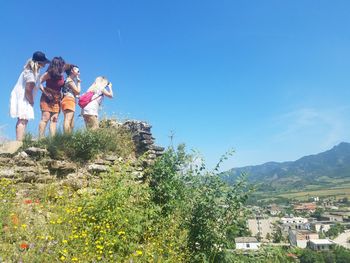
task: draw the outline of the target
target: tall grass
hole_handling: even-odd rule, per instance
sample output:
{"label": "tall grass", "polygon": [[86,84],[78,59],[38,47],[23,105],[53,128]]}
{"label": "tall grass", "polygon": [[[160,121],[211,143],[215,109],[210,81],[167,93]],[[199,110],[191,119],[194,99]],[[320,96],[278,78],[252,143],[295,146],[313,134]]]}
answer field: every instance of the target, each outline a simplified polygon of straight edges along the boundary
{"label": "tall grass", "polygon": [[31,146],[39,147],[47,149],[51,158],[58,159],[68,159],[75,162],[83,163],[94,158],[98,155],[112,153],[122,157],[127,157],[133,154],[135,146],[134,145],[129,132],[122,127],[118,128],[104,128],[93,131],[85,130],[79,130],[69,134],[58,133],[52,137],[47,137],[37,141],[34,141],[31,135],[27,134],[23,142],[23,149],[27,148]]}

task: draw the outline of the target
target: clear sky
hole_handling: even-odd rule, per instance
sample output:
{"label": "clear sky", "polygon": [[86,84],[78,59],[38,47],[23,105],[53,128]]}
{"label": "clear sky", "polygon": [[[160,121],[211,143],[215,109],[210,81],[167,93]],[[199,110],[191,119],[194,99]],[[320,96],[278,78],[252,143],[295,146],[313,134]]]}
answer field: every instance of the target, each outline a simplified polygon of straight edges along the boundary
{"label": "clear sky", "polygon": [[[226,150],[234,147],[236,154],[223,165],[224,169],[273,161],[285,161],[326,150],[342,141],[350,141],[350,1],[300,0],[271,0],[223,1],[191,0],[163,1],[159,0],[91,1],[70,0],[52,1],[13,1],[0,1],[0,52],[0,84],[3,92],[0,98],[1,115],[0,119],[1,133],[10,138],[15,138],[14,128],[16,120],[10,118],[8,113],[10,93],[27,59],[37,50],[45,52],[48,57],[62,56],[66,61],[80,66],[83,91],[87,88],[97,75],[105,75],[112,81],[116,97],[112,100],[105,99],[101,115],[149,121],[153,126],[152,130],[159,144],[165,146],[170,144],[169,135],[174,133],[174,143],[186,143],[187,147],[201,152],[209,166],[213,166]],[[36,119],[29,123],[29,131],[36,135],[40,113],[37,95],[35,109]],[[82,127],[82,120],[77,118],[77,125]],[[59,124],[62,128],[62,115]]]}

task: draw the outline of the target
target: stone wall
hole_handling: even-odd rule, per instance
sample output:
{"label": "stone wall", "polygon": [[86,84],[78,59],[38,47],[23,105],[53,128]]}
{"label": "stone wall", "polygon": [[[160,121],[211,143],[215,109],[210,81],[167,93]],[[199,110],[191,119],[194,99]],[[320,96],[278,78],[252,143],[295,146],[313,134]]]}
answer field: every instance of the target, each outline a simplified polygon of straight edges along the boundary
{"label": "stone wall", "polygon": [[128,120],[122,123],[112,119],[110,119],[101,121],[100,126],[103,127],[115,127],[117,128],[121,126],[125,128],[131,132],[132,138],[134,142],[136,150],[136,157],[145,156],[145,160],[146,164],[152,163],[157,157],[162,155],[164,151],[164,147],[159,146],[155,145],[155,139],[152,134],[151,130],[152,126],[146,122],[142,121],[134,120]]}

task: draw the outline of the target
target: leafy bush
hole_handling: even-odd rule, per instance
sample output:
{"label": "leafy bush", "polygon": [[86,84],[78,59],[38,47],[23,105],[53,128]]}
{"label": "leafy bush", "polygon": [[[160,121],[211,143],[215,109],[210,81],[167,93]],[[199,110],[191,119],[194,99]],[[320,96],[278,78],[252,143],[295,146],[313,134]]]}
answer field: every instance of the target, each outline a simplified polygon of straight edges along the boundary
{"label": "leafy bush", "polygon": [[[183,223],[182,227],[188,232],[187,239],[187,244],[188,250],[191,254],[190,262],[223,262],[225,248],[226,249],[234,247],[234,238],[242,235],[246,233],[245,213],[243,205],[247,198],[248,190],[243,177],[234,186],[230,186],[221,179],[217,174],[218,166],[211,172],[206,171],[204,163],[195,164],[194,160],[199,160],[194,156],[186,155],[183,144],[176,151],[171,148],[160,158],[156,162],[148,172],[149,181],[152,192],[153,201],[161,207],[164,215],[168,215],[174,211],[179,211]],[[227,159],[225,155],[220,161]]]}
{"label": "leafy bush", "polygon": [[152,191],[152,201],[161,207],[163,214],[166,215],[170,213],[185,201],[186,181],[179,171],[181,166],[186,162],[184,149],[184,145],[180,145],[177,152],[170,148],[157,160],[151,168],[146,171],[147,175],[149,179],[149,185]]}

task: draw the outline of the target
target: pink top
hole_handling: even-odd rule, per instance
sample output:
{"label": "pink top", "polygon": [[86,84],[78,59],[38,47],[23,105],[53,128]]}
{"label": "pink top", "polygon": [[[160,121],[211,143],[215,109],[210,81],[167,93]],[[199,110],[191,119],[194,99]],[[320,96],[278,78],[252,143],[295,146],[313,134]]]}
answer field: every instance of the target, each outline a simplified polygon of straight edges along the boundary
{"label": "pink top", "polygon": [[51,78],[46,80],[46,87],[56,91],[59,92],[61,91],[61,89],[64,85],[64,79],[62,75],[61,78],[57,79],[51,79]]}

